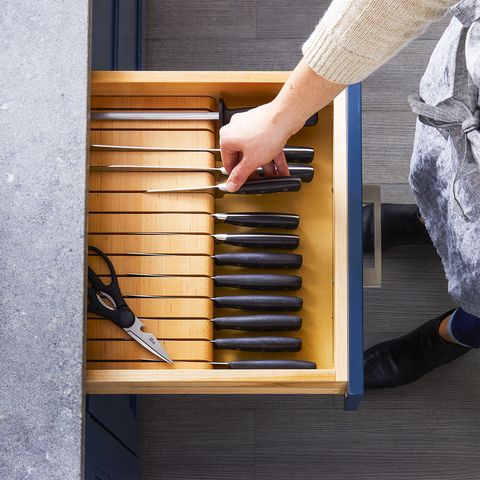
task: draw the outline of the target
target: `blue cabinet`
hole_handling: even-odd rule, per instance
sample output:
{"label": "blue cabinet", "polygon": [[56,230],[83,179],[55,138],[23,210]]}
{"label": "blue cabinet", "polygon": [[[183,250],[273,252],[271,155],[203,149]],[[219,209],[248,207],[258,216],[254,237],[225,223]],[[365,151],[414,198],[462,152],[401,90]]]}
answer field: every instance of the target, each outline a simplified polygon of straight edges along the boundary
{"label": "blue cabinet", "polygon": [[87,406],[85,428],[85,480],[140,480],[138,423],[136,417],[136,395],[88,395],[87,400]]}

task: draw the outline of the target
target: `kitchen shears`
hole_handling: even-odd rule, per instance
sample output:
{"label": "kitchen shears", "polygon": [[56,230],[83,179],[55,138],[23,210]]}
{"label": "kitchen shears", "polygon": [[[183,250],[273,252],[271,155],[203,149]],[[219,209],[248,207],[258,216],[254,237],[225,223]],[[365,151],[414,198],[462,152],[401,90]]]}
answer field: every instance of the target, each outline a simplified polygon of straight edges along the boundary
{"label": "kitchen shears", "polygon": [[173,362],[165,349],[160,342],[154,335],[143,331],[144,324],[139,320],[125,302],[119,286],[115,270],[108,256],[95,246],[89,246],[88,250],[94,252],[104,260],[108,267],[110,272],[110,284],[105,284],[93,270],[89,265],[88,270],[88,277],[90,284],[88,288],[88,312],[97,314],[112,321],[145,348],[155,355],[168,363],[173,364]]}

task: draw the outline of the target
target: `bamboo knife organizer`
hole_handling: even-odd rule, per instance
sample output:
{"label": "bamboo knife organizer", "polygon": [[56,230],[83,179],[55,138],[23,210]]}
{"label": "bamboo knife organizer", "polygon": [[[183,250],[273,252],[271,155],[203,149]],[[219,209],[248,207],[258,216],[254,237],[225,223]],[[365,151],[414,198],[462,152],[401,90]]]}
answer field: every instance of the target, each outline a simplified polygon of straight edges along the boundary
{"label": "bamboo knife organizer", "polygon": [[[144,321],[146,330],[165,340],[165,347],[175,361],[174,367],[162,362],[146,361],[156,359],[110,321],[87,315],[87,393],[296,393],[343,394],[348,381],[347,262],[347,236],[346,99],[341,95],[335,102],[321,110],[317,126],[303,128],[288,144],[315,148],[315,177],[311,183],[304,183],[300,192],[257,196],[229,195],[217,200],[212,193],[174,193],[158,194],[134,193],[143,189],[215,184],[215,180],[210,173],[109,172],[90,171],[89,189],[97,192],[88,194],[88,242],[109,254],[119,276],[129,273],[196,275],[176,278],[120,277],[120,286],[124,294],[149,294],[160,291],[177,298],[164,299],[138,298],[126,300],[134,313]],[[250,230],[214,222],[211,212],[265,211],[295,213],[301,216],[299,229],[288,232],[300,235],[300,246],[295,252],[303,255],[303,266],[297,271],[279,270],[268,273],[291,273],[303,276],[303,286],[299,292],[290,292],[303,298],[301,331],[271,334],[300,336],[304,343],[299,353],[253,353],[213,350],[210,339],[223,336],[256,335],[248,332],[214,331],[210,318],[242,312],[214,310],[211,300],[191,297],[242,294],[243,290],[213,288],[210,278],[196,276],[214,274],[213,253],[242,250],[238,247],[214,245],[211,233]],[[219,97],[230,107],[254,106],[271,100],[286,80],[286,74],[278,72],[92,72],[91,109],[217,111]],[[161,146],[188,148],[217,147],[219,126],[213,121],[131,121],[94,120],[90,126],[90,143],[95,144]],[[122,164],[214,167],[220,165],[211,153],[91,151],[90,165]],[[316,361],[317,370],[233,370],[212,367],[210,362],[255,358],[283,358]],[[252,270],[219,266],[217,273],[256,273]],[[166,253],[180,256],[127,256],[126,253]],[[90,265],[100,268],[93,258]],[[167,236],[167,232],[186,232]]]}

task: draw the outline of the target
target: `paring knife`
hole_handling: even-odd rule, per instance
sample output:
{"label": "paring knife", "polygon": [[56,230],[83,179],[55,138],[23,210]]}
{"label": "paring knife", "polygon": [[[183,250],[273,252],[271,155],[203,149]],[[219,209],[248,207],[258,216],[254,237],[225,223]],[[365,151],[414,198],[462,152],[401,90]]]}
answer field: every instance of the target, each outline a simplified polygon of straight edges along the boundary
{"label": "paring knife", "polygon": [[251,331],[274,331],[278,330],[289,331],[295,331],[301,329],[302,318],[296,315],[274,314],[259,314],[257,315],[229,316],[225,317],[216,317],[211,320],[214,325],[214,330],[228,330]]}
{"label": "paring knife", "polygon": [[[237,309],[252,311],[297,311],[301,310],[304,300],[300,297],[285,295],[234,295],[232,296],[204,297],[202,296],[188,298],[203,298],[211,300],[216,308]],[[151,295],[127,295],[123,298],[185,298],[185,296]]]}
{"label": "paring knife", "polygon": [[[164,120],[168,121],[177,120],[191,121],[208,120],[218,120],[221,126],[230,122],[231,118],[234,114],[247,111],[254,107],[231,109],[227,108],[223,100],[219,99],[219,112],[205,111],[175,111],[167,110],[155,111],[151,110],[145,111],[133,111],[129,110],[125,111],[117,110],[110,111],[104,110],[91,110],[91,120],[121,120],[125,121],[134,120]],[[318,120],[318,114],[314,114],[305,122],[305,126],[313,126],[317,124]]]}
{"label": "paring knife", "polygon": [[286,360],[280,359],[278,360],[245,360],[226,362],[209,362],[215,366],[225,366],[231,369],[317,369],[316,363],[308,361],[294,360]]}
{"label": "paring knife", "polygon": [[[214,174],[217,179],[228,176],[228,173],[225,167],[215,168],[202,167],[180,166],[166,166],[144,165],[131,165],[111,164],[113,165],[95,166],[91,166],[89,170],[96,171],[121,171],[126,172],[130,171],[135,172],[163,172],[167,173],[186,172],[204,172]],[[291,178],[298,178],[305,183],[312,181],[314,174],[314,168],[308,165],[288,165]],[[264,177],[264,172],[261,167],[257,169],[257,173],[262,177]]]}
{"label": "paring knife", "polygon": [[213,259],[215,266],[230,266],[250,268],[271,269],[299,269],[303,262],[303,255],[287,253],[259,252],[246,252],[224,253],[213,255],[187,253],[183,254],[173,253],[174,254],[131,252],[127,252],[125,256],[157,256],[161,257],[166,256],[170,257],[173,256],[183,257],[188,256],[207,256]]}
{"label": "paring knife", "polygon": [[[242,274],[220,275],[211,276],[207,275],[184,274],[180,275],[174,274],[153,274],[127,273],[126,275],[130,277],[167,278],[173,278],[184,277],[188,278],[197,277],[211,278],[215,287],[226,287],[242,289],[257,290],[300,290],[302,283],[302,278],[296,275],[274,274]],[[155,289],[155,285],[152,281],[148,288]],[[156,296],[156,293],[151,294]],[[145,292],[149,296],[150,294]]]}
{"label": "paring knife", "polygon": [[146,193],[168,193],[189,192],[211,190],[217,189],[216,196],[223,196],[223,194],[268,194],[288,192],[298,192],[301,188],[301,180],[297,178],[287,177],[268,178],[247,181],[241,188],[234,192],[228,192],[227,187],[227,183],[221,183],[214,185],[159,189],[151,189],[142,191]]}
{"label": "paring knife", "polygon": [[[130,151],[153,152],[178,152],[191,153],[202,152],[215,154],[219,154],[222,150],[219,148],[189,148],[171,147],[149,146],[139,146],[92,144],[90,147],[92,151]],[[295,163],[304,164],[311,163],[314,158],[314,149],[309,147],[297,146],[287,146],[283,149],[288,163]]]}
{"label": "paring knife", "polygon": [[220,350],[234,350],[254,352],[282,352],[280,351],[296,352],[300,351],[302,346],[302,339],[297,337],[281,336],[260,336],[256,337],[243,337],[221,338],[211,340],[215,349]]}

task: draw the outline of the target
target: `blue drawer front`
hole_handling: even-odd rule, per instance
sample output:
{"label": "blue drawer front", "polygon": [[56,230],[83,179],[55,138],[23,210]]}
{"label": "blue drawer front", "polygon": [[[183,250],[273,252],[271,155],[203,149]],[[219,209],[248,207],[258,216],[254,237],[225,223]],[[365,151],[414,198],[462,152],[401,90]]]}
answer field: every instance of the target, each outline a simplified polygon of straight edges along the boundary
{"label": "blue drawer front", "polygon": [[348,245],[349,282],[348,305],[349,353],[349,380],[344,403],[345,410],[357,410],[362,397],[364,389],[363,368],[363,257],[362,234],[362,126],[361,103],[361,84],[356,84],[349,87],[347,92],[348,112],[348,230],[349,234]]}

